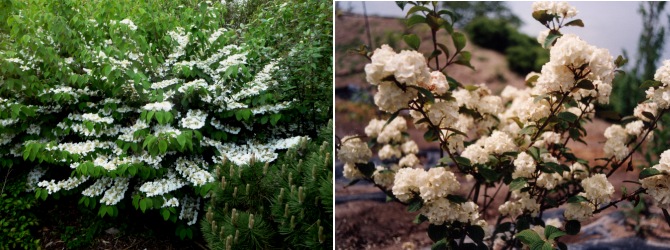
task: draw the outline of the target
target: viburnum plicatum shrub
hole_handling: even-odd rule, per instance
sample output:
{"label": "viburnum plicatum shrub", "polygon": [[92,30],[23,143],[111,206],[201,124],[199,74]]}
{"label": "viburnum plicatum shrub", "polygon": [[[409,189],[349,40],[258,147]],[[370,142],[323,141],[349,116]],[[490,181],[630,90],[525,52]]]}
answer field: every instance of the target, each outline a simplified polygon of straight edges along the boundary
{"label": "viburnum plicatum shrub", "polygon": [[[290,148],[304,138],[296,134],[296,121],[282,121],[282,112],[299,101],[286,93],[278,94],[276,90],[285,78],[283,62],[293,54],[288,51],[277,53],[271,48],[246,45],[237,33],[244,30],[227,30],[224,21],[219,18],[226,10],[220,2],[173,6],[167,13],[149,12],[140,5],[127,14],[122,2],[108,1],[80,6],[78,1],[56,2],[38,1],[34,3],[13,2],[0,34],[0,164],[4,167],[31,168],[26,189],[43,198],[61,193],[82,193],[80,203],[94,208],[100,202],[99,214],[116,216],[125,199],[139,210],[158,210],[165,220],[181,220],[191,226],[197,221],[202,197],[207,197],[215,179],[209,171],[224,158],[239,166],[251,161],[268,162],[277,158],[277,150]],[[180,232],[182,237],[192,234],[189,228]],[[283,55],[269,58],[264,55]]]}
{"label": "viburnum plicatum shrub", "polygon": [[[607,179],[621,167],[632,170],[632,154],[652,135],[660,117],[670,109],[670,61],[665,61],[654,77],[642,86],[646,91],[647,99],[635,108],[634,116],[621,119],[621,124],[613,124],[605,131],[604,158],[591,162],[578,158],[568,146],[569,141],[582,142],[586,132],[584,127],[595,115],[594,104],[609,104],[612,80],[626,60],[621,57],[614,59],[606,49],[596,47],[574,35],[561,33],[561,28],[568,26],[584,26],[582,20],[574,19],[578,11],[564,2],[537,2],[533,4],[533,17],[549,29],[538,36],[538,42],[550,51],[550,59],[539,73],[530,73],[526,78],[527,87],[520,89],[508,86],[497,96],[485,84],[464,86],[445,74],[444,69],[454,64],[469,66],[471,54],[465,50],[465,36],[452,28],[454,14],[448,10],[437,10],[437,4],[425,2],[397,2],[401,9],[410,4],[407,23],[411,26],[426,23],[432,34],[432,52],[427,59],[417,51],[421,41],[416,35],[405,35],[404,40],[413,50],[395,51],[386,44],[371,53],[363,52],[371,61],[365,67],[367,81],[378,88],[373,100],[380,110],[391,114],[388,120],[373,119],[365,129],[366,136],[347,136],[339,139],[337,158],[344,163],[344,176],[354,181],[364,179],[374,183],[394,200],[407,205],[409,211],[419,211],[417,222],[429,221],[428,234],[435,243],[433,248],[492,248],[497,249],[527,247],[534,249],[567,248],[560,240],[561,235],[580,233],[581,222],[624,200],[639,200],[642,194],[649,194],[665,214],[670,224],[670,151],[662,153],[659,164],[641,171],[639,180],[631,180],[640,186],[632,192],[622,187],[622,197],[614,197],[615,187]],[[438,165],[427,170],[422,167],[416,156],[418,149],[407,133],[405,116],[417,127],[425,131],[424,140],[438,142],[444,156]],[[489,225],[484,214],[501,195],[505,202],[498,206],[494,225]],[[564,207],[563,217],[543,220],[542,215],[547,209]],[[435,34],[443,29],[451,35],[452,41],[439,41]],[[369,161],[375,149],[383,164],[377,165]],[[471,183],[472,188],[466,191],[461,183]],[[509,192],[499,192],[504,185]]]}

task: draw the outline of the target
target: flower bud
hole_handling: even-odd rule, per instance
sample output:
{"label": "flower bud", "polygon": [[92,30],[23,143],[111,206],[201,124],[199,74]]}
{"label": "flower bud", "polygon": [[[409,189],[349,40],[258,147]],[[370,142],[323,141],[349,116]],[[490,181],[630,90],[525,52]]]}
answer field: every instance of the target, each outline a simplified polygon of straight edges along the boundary
{"label": "flower bud", "polygon": [[295,226],[295,217],[293,214],[290,221],[290,227],[292,230]]}
{"label": "flower bud", "polygon": [[223,156],[221,156],[222,160],[221,162],[222,166],[225,166],[227,162],[227,157]]}
{"label": "flower bud", "polygon": [[221,226],[219,234],[219,238],[223,240],[224,236],[225,236],[224,232],[224,228],[225,227]]}
{"label": "flower bud", "polygon": [[211,228],[212,232],[216,232],[218,228],[217,229],[216,221],[212,221],[211,224]]}
{"label": "flower bud", "polygon": [[254,221],[254,215],[252,214],[250,214],[249,218],[248,227],[249,229],[253,229]]}
{"label": "flower bud", "polygon": [[233,242],[236,244],[237,244],[239,236],[239,230],[236,230],[234,240]]}
{"label": "flower bud", "polygon": [[221,186],[222,190],[225,190],[226,185],[226,181],[225,176],[222,176],[221,179]]}
{"label": "flower bud", "polygon": [[234,207],[232,210],[231,221],[233,225],[237,226],[237,222],[238,214],[236,209]]}
{"label": "flower bud", "polygon": [[288,178],[288,185],[292,185],[293,178],[292,173],[293,172],[289,173]]}
{"label": "flower bud", "polygon": [[301,185],[298,189],[298,196],[299,202],[301,205],[304,201],[304,191],[302,186]]}
{"label": "flower bud", "polygon": [[321,226],[319,226],[318,236],[319,240],[319,243],[323,243],[325,239],[324,235],[323,234],[323,229],[325,229]]}
{"label": "flower bud", "polygon": [[232,235],[229,235],[226,239],[226,250],[231,250],[233,242]]}
{"label": "flower bud", "polygon": [[246,190],[245,194],[248,196],[250,192],[250,184],[246,184],[246,188],[245,192]]}
{"label": "flower bud", "polygon": [[263,175],[266,175],[269,167],[269,162],[266,162],[263,169]]}
{"label": "flower bud", "polygon": [[288,217],[289,211],[289,205],[288,203],[286,204],[285,205],[284,217]]}
{"label": "flower bud", "polygon": [[281,203],[283,199],[284,195],[284,188],[280,188],[280,192],[278,198],[278,202]]}
{"label": "flower bud", "polygon": [[233,198],[237,198],[238,187],[235,187],[232,195]]}

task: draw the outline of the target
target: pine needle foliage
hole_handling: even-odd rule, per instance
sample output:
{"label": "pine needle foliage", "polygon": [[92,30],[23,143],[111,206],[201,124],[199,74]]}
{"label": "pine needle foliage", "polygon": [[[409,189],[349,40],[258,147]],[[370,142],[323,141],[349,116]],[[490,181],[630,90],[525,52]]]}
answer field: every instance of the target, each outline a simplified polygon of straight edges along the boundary
{"label": "pine needle foliage", "polygon": [[274,163],[253,162],[245,166],[237,166],[228,161],[216,168],[217,181],[212,193],[211,201],[207,207],[206,220],[201,221],[202,232],[211,249],[330,249],[332,245],[332,173],[332,120],[319,132],[319,137],[310,141],[305,140],[297,146],[287,151]]}

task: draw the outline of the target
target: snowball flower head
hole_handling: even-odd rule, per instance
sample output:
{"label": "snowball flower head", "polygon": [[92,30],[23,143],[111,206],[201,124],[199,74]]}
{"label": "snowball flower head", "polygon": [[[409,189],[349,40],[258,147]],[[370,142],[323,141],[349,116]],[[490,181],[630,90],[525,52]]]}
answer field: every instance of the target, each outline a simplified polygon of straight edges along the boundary
{"label": "snowball flower head", "polygon": [[596,174],[592,176],[583,180],[582,180],[581,184],[585,192],[585,196],[588,200],[593,202],[597,204],[602,204],[610,201],[610,196],[614,193],[614,189],[612,184],[607,179],[606,175],[602,174]]}
{"label": "snowball flower head", "polygon": [[360,138],[352,136],[347,136],[342,139],[342,144],[338,153],[338,158],[342,161],[346,163],[367,163],[371,157],[372,153],[365,142],[363,142]]}

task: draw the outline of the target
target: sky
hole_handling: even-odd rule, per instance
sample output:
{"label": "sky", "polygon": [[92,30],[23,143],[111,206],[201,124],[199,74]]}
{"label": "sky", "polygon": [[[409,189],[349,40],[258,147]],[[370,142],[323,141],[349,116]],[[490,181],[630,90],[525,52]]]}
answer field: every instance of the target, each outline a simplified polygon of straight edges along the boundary
{"label": "sky", "polygon": [[[614,58],[622,54],[622,49],[626,49],[632,62],[636,56],[637,45],[642,27],[642,21],[638,11],[640,2],[575,2],[567,1],[570,5],[576,7],[578,14],[576,18],[582,19],[585,24],[585,28],[577,27],[569,27],[561,29],[562,33],[574,33],[590,44],[608,49]],[[507,6],[525,23],[520,27],[520,31],[533,37],[546,28],[531,17],[532,2],[518,1],[509,1]],[[373,15],[393,17],[403,17],[408,9],[407,7],[404,12],[393,2],[364,2],[368,15]],[[363,13],[362,1],[339,2],[339,7],[345,10],[351,9],[354,13]],[[666,39],[664,52],[659,63],[665,60],[670,60],[670,30],[666,30]],[[667,28],[669,22],[666,16],[670,15],[667,7],[661,20]]]}

